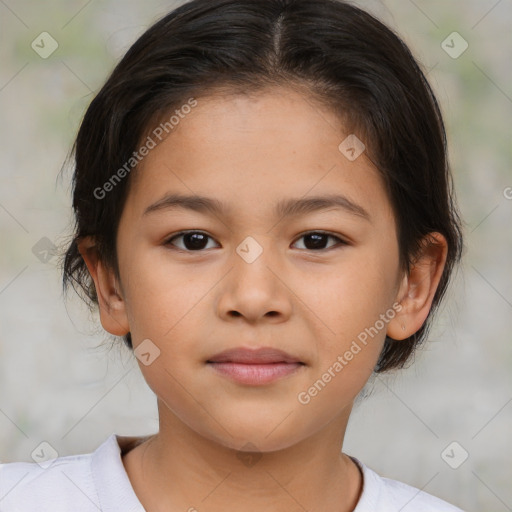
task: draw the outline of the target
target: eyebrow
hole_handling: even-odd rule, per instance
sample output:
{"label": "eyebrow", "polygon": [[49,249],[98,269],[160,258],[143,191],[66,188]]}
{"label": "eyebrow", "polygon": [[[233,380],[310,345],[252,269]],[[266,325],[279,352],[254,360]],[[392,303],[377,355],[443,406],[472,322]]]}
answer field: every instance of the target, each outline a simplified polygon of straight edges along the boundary
{"label": "eyebrow", "polygon": [[[332,209],[340,209],[371,222],[371,215],[361,206],[342,195],[325,195],[305,198],[280,200],[275,207],[275,213],[276,217],[281,218],[303,215],[318,211]],[[216,216],[226,216],[228,209],[224,204],[216,199],[197,195],[168,194],[146,208],[143,215],[158,211],[182,208],[202,213],[210,213]]]}

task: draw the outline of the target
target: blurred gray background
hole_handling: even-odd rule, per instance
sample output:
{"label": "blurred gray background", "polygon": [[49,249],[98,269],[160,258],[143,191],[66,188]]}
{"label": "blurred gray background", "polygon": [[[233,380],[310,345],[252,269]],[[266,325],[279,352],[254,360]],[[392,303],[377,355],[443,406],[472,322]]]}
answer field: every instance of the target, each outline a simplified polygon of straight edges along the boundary
{"label": "blurred gray background", "polygon": [[[512,228],[512,66],[512,0],[387,0],[353,2],[375,13],[403,37],[422,63],[440,101],[447,126],[451,159],[460,206],[466,225],[467,254],[428,343],[410,368],[374,379],[367,387],[368,396],[358,402],[349,426],[345,449],[384,476],[404,481],[447,500],[470,512],[512,510]],[[111,348],[95,315],[91,315],[72,294],[64,301],[55,247],[64,245],[71,230],[69,172],[57,178],[86,107],[122,54],[150,24],[181,2],[148,0],[144,2],[103,0],[0,0],[0,451],[0,461],[31,460],[31,453],[43,440],[48,442],[62,455],[91,452],[112,432],[124,435],[143,435],[158,430],[156,399],[143,380],[133,356],[120,345]]]}

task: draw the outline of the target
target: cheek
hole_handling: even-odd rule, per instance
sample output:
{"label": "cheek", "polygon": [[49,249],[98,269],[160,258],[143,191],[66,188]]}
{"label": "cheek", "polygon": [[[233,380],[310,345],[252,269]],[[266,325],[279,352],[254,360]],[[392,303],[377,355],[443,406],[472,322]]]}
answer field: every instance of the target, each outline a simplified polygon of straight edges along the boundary
{"label": "cheek", "polygon": [[[360,264],[354,264],[347,272],[337,276],[324,283],[323,292],[309,297],[311,309],[319,312],[321,319],[315,340],[318,357],[310,378],[297,395],[297,400],[304,409],[302,413],[306,423],[311,422],[312,429],[317,423],[326,423],[349,406],[364,386],[373,372],[384,344],[387,324],[394,316],[394,311],[390,307],[392,300],[390,280],[385,273],[366,270],[361,273],[357,272]],[[310,288],[307,282],[303,282],[303,297]]]}
{"label": "cheek", "polygon": [[[230,415],[224,411],[217,412],[214,401],[219,399],[218,392],[213,394],[207,388],[199,375],[191,378],[190,370],[184,370],[186,364],[180,364],[179,359],[174,360],[175,347],[171,351],[162,351],[162,356],[156,359],[151,365],[145,366],[139,362],[140,369],[147,384],[157,397],[159,402],[158,406],[160,419],[172,421],[174,425],[179,426],[175,421],[176,417],[182,423],[205,437],[225,444],[227,440],[234,441],[227,431]],[[242,443],[238,442],[231,447],[238,448]]]}
{"label": "cheek", "polygon": [[125,268],[126,308],[132,335],[134,342],[146,338],[162,339],[170,337],[179,326],[209,292],[215,282],[215,276],[203,270],[196,272],[189,268],[185,273],[179,266],[170,264],[169,259],[163,250],[158,249],[139,253],[135,252],[125,262]]}
{"label": "cheek", "polygon": [[336,269],[326,268],[325,272],[304,272],[295,280],[294,291],[304,304],[319,319],[319,325],[323,326],[327,338],[332,338],[336,347],[342,341],[350,343],[361,331],[374,325],[381,315],[386,312],[393,303],[395,294],[396,269],[378,257],[374,257],[372,253],[366,255],[353,252]]}

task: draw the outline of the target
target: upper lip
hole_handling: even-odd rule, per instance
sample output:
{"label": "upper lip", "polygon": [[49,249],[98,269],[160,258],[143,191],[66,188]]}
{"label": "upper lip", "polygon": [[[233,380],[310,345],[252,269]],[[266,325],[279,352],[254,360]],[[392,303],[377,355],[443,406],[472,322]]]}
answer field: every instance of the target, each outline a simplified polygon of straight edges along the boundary
{"label": "upper lip", "polygon": [[228,362],[246,364],[259,364],[282,363],[303,363],[297,358],[281,350],[269,347],[264,347],[253,349],[241,347],[230,349],[221,352],[208,359],[207,362],[214,363],[221,363]]}

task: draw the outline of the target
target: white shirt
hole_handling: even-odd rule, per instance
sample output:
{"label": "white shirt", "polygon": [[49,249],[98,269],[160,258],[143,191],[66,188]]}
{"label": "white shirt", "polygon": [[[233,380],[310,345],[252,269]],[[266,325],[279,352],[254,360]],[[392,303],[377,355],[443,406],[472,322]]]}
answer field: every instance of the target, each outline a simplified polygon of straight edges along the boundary
{"label": "white shirt", "polygon": [[[17,462],[0,464],[0,511],[7,512],[145,512],[132,487],[120,456],[145,438],[120,436],[112,433],[93,453],[58,457],[41,464],[34,462]],[[364,481],[362,494],[354,512],[462,512],[460,509],[406,484],[382,477],[356,459],[353,460],[362,468]]]}

